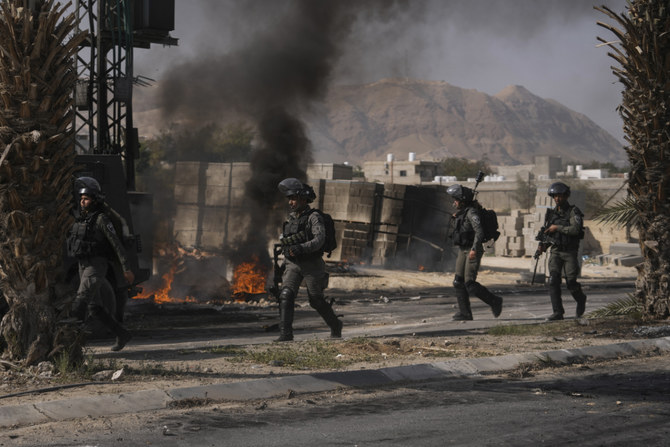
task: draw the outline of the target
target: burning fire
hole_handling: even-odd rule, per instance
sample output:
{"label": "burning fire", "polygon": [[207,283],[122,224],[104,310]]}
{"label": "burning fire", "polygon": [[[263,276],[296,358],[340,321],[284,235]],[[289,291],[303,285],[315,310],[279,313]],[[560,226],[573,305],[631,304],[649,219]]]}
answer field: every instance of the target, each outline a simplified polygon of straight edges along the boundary
{"label": "burning fire", "polygon": [[418,268],[419,271],[424,271],[425,269],[426,268],[422,265],[419,265]]}
{"label": "burning fire", "polygon": [[261,264],[257,256],[253,256],[251,261],[241,263],[234,269],[231,287],[232,295],[255,294],[265,293],[268,274],[268,268]]}
{"label": "burning fire", "polygon": [[159,290],[153,291],[144,291],[132,298],[135,299],[148,299],[152,298],[154,302],[158,304],[171,303],[198,302],[195,298],[188,296],[185,298],[174,298],[169,296],[177,267],[177,265],[173,264],[170,269],[170,271],[162,275],[163,285]]}

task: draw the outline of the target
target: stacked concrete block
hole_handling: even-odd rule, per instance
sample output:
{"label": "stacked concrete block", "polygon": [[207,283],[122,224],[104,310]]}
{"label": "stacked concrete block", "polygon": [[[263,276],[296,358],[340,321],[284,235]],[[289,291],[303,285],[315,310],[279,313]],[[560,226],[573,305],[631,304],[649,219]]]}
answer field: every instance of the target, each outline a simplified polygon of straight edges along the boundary
{"label": "stacked concrete block", "polygon": [[522,230],[524,237],[524,247],[527,256],[532,256],[537,249],[539,243],[536,239],[537,234],[544,223],[545,216],[544,212],[538,211],[537,211],[524,215],[524,227]]}
{"label": "stacked concrete block", "polygon": [[523,232],[524,224],[524,215],[518,210],[513,210],[509,216],[498,216],[499,230],[501,234],[494,246],[495,255],[502,256],[519,257],[525,255],[525,236]]}
{"label": "stacked concrete block", "polygon": [[219,250],[228,242],[244,238],[249,227],[258,223],[250,222],[249,214],[243,212],[246,206],[244,194],[246,183],[252,175],[248,163],[224,163],[178,162],[175,171],[175,212],[173,232],[177,241],[183,246],[200,248],[208,250]]}
{"label": "stacked concrete block", "polygon": [[340,250],[339,257],[334,259],[346,262],[361,262],[369,256],[369,235],[370,228],[369,224],[352,222],[342,222],[338,223],[342,228],[342,237],[339,242]]}

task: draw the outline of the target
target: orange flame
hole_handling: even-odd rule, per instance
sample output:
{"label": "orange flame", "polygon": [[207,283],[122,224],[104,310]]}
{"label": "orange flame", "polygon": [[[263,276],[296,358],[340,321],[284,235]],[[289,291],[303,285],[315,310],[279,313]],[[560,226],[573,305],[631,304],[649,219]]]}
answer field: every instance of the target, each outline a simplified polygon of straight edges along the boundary
{"label": "orange flame", "polygon": [[419,265],[418,268],[419,271],[424,271],[425,267],[423,265]]}
{"label": "orange flame", "polygon": [[170,269],[170,271],[162,275],[163,282],[163,286],[159,289],[155,291],[145,291],[133,297],[133,299],[153,299],[154,302],[158,304],[171,303],[198,302],[194,297],[187,296],[186,298],[175,298],[169,296],[177,267],[177,265],[173,264]]}
{"label": "orange flame", "polygon": [[259,294],[265,292],[268,273],[268,268],[260,264],[257,256],[253,256],[251,261],[240,263],[235,269],[233,273],[233,278],[231,288],[232,295],[249,294]]}

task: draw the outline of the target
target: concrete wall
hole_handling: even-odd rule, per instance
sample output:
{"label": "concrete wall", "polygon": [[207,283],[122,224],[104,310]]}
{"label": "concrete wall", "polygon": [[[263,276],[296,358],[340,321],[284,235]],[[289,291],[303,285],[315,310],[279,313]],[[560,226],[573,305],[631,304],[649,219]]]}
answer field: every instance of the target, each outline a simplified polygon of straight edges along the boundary
{"label": "concrete wall", "polygon": [[[415,185],[387,184],[344,180],[320,180],[311,182],[317,194],[317,200],[313,205],[331,215],[336,223],[338,247],[329,260],[433,270],[441,270],[453,260],[451,240],[447,238],[447,228],[453,211],[451,198],[446,195],[446,187],[433,184]],[[246,237],[250,227],[269,232],[272,244],[280,232],[278,224],[275,231],[273,221],[283,217],[284,209],[276,210],[283,216],[268,217],[262,222],[252,222],[244,211],[248,203],[244,195],[245,185],[251,174],[249,163],[215,163],[179,162],[175,172],[175,196],[174,237],[181,245],[212,251],[221,251],[234,241]],[[532,256],[537,246],[535,235],[543,223],[546,210],[554,204],[546,193],[548,184],[539,186],[534,208],[528,212],[519,209],[512,197],[517,182],[484,182],[478,185],[478,199],[483,206],[498,211],[501,236],[497,242],[489,248],[489,252],[504,256]],[[583,247],[586,253],[605,253],[613,242],[629,242],[631,236],[619,233],[590,221]],[[620,179],[589,180],[589,186],[614,198],[626,195]],[[577,189],[573,180],[571,202],[583,208],[585,193]],[[465,186],[474,187],[472,183],[463,182]]]}
{"label": "concrete wall", "polygon": [[308,165],[306,175],[307,173],[307,182],[311,184],[321,179],[338,180],[351,180],[353,176],[353,167],[349,165],[329,163],[314,163]]}
{"label": "concrete wall", "polygon": [[364,162],[363,168],[365,180],[369,182],[374,182],[400,184],[409,185],[417,185],[426,182],[431,182],[437,174],[438,162],[416,160],[412,161],[406,160],[401,161],[395,160],[384,162],[376,161]]}

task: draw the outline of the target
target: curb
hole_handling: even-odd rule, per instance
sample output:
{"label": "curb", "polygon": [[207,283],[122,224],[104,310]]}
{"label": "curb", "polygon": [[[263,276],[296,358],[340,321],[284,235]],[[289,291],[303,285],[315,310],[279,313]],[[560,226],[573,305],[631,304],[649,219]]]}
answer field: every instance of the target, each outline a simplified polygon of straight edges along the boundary
{"label": "curb", "polygon": [[178,388],[166,391],[160,390],[146,390],[123,394],[98,395],[94,397],[76,398],[0,407],[0,428],[40,424],[55,421],[166,409],[172,404],[185,400],[241,401],[275,398],[295,393],[308,393],[332,391],[345,387],[371,387],[403,382],[467,377],[487,373],[513,370],[524,364],[543,362],[562,364],[576,363],[588,360],[605,360],[631,356],[652,350],[670,353],[670,336],[608,345],[481,358],[462,358],[432,363],[358,371],[332,372],[259,379],[201,386]]}

